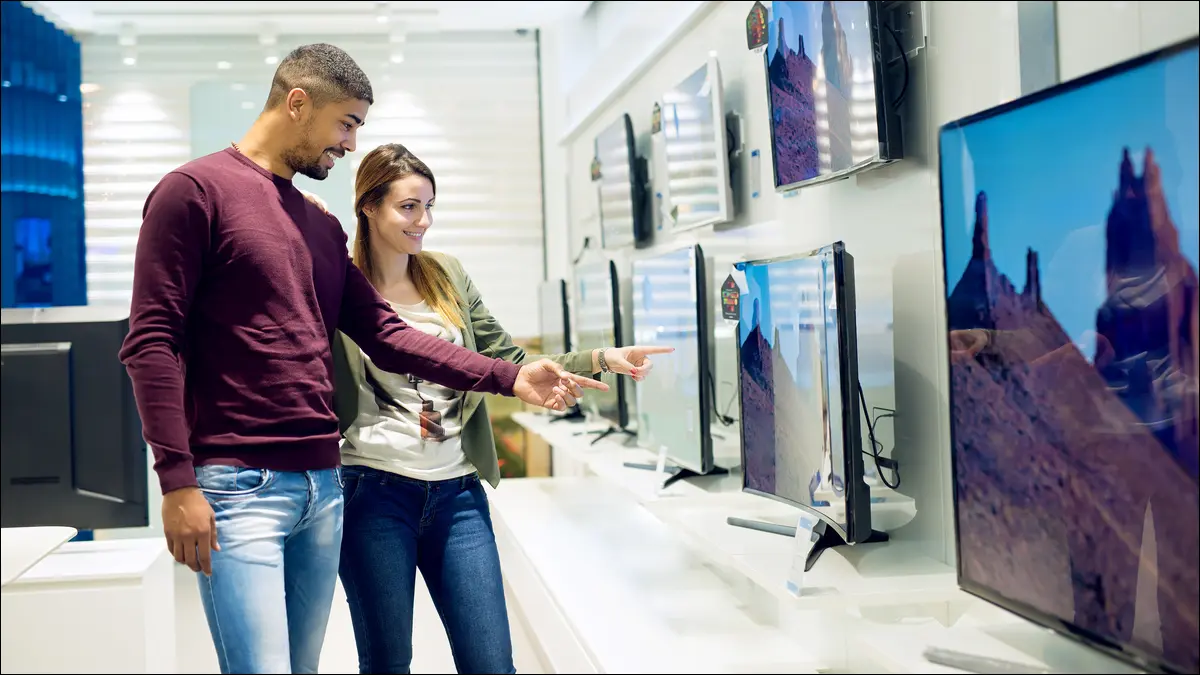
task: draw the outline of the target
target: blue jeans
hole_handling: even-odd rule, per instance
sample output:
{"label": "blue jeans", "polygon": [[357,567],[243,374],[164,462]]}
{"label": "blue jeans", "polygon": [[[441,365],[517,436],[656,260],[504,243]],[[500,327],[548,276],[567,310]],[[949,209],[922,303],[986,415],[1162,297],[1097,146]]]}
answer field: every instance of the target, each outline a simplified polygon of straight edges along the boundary
{"label": "blue jeans", "polygon": [[341,544],[343,500],[340,469],[299,472],[282,472],[226,466],[197,466],[197,482],[214,510],[220,551],[213,552],[211,578],[199,573],[200,592],[222,673],[317,673],[335,586]]}
{"label": "blue jeans", "polygon": [[411,666],[415,573],[419,568],[445,627],[458,673],[515,673],[507,612],[498,555],[486,495],[477,475],[429,483],[363,467],[344,467],[346,506],[340,576],[347,596],[355,635],[361,673],[408,673]]}

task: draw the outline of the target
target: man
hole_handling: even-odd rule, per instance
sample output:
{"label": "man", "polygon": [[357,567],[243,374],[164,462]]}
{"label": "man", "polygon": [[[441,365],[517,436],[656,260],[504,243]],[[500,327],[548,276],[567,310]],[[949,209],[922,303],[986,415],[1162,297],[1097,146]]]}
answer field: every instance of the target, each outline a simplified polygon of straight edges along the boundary
{"label": "man", "polygon": [[404,325],[347,257],[347,238],[336,219],[308,202],[291,182],[296,172],[321,180],[345,153],[354,150],[356,131],[364,122],[374,95],[366,75],[343,50],[318,43],[296,49],[279,64],[264,110],[240,143],[182,166],[164,177],[148,197],[136,254],[130,331],[119,356],[129,372],[162,490],[165,536],[175,558],[199,573],[201,594],[222,673],[316,673],[338,569],[342,508],[337,419],[332,407],[330,337],[340,328],[382,367],[456,389],[514,395],[527,402],[561,410],[574,403],[582,387],[605,389],[593,380],[569,375],[548,360],[523,367],[487,358]]}

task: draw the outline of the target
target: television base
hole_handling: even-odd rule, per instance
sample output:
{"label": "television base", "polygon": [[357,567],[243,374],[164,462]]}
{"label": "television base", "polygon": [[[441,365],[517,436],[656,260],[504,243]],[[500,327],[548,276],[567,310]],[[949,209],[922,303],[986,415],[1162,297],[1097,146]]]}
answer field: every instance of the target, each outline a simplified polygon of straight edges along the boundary
{"label": "television base", "polygon": [[[664,482],[662,486],[665,489],[677,481],[700,477],[728,475],[730,470],[722,467],[715,467],[707,473],[699,473],[680,467],[666,467],[666,469],[671,475]],[[625,468],[653,471],[657,470],[657,466],[654,464],[630,462],[624,462]]]}
{"label": "television base", "polygon": [[586,419],[585,414],[578,406],[574,407],[568,412],[562,415],[557,415],[552,418],[549,423],[565,421],[571,422],[582,421]]}
{"label": "television base", "polygon": [[619,428],[615,426],[611,426],[603,430],[595,430],[584,432],[577,432],[577,435],[587,435],[598,434],[597,438],[593,439],[590,444],[594,445],[611,435],[619,433],[629,437],[636,437],[636,432],[627,429]]}
{"label": "television base", "polygon": [[[823,552],[828,549],[849,545],[835,529],[831,527],[823,520],[818,520],[813,530],[817,538],[809,552],[805,562],[805,572],[810,571]],[[791,537],[796,537],[796,527],[751,520],[730,516],[727,520],[727,524],[768,533]],[[889,540],[889,535],[885,532],[874,530],[862,544],[875,543],[882,543]]]}

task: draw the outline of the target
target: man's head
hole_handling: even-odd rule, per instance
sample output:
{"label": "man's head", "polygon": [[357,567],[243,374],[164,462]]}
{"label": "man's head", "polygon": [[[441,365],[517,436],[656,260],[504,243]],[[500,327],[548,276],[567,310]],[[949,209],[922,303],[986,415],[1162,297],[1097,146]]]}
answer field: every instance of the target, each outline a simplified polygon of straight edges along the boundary
{"label": "man's head", "polygon": [[373,99],[371,84],[363,71],[345,51],[328,44],[312,44],[296,48],[281,61],[273,78],[264,113],[277,113],[288,122],[293,133],[282,158],[292,170],[318,180],[326,178],[336,159],[355,149],[356,131],[363,123]]}

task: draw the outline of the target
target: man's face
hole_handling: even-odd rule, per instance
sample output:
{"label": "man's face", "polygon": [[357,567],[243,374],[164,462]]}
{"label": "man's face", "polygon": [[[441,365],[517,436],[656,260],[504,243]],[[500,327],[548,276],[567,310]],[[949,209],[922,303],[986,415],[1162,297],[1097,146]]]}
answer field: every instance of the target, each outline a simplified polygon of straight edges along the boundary
{"label": "man's face", "polygon": [[319,107],[312,107],[311,99],[305,98],[308,105],[297,110],[296,120],[301,129],[299,142],[285,154],[284,158],[291,170],[317,180],[324,180],[338,159],[356,148],[356,131],[365,121],[369,105],[366,101],[351,99],[339,102],[331,102]]}

